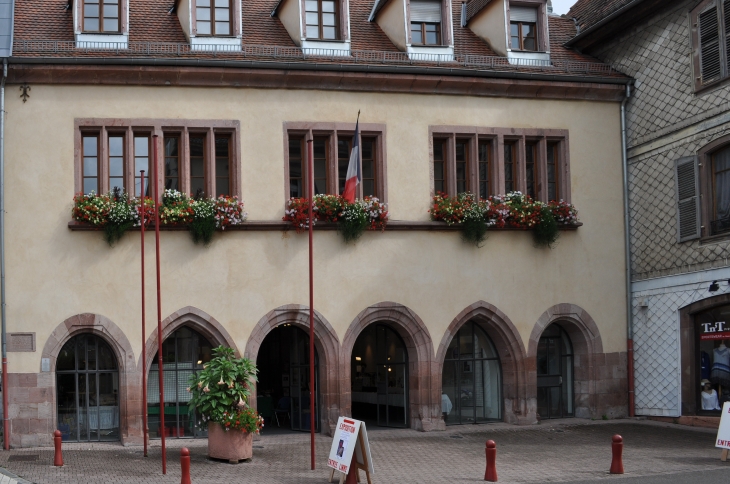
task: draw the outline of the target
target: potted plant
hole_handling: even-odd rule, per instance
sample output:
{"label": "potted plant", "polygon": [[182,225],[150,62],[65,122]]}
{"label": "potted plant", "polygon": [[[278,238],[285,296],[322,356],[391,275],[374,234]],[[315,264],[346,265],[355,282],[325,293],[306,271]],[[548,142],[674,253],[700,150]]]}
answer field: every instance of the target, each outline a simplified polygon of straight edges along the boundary
{"label": "potted plant", "polygon": [[245,358],[235,358],[231,348],[221,346],[212,350],[213,358],[203,366],[203,370],[191,376],[188,390],[192,395],[190,402],[190,410],[192,418],[198,417],[197,424],[202,428],[208,428],[208,454],[210,458],[226,460],[232,463],[251,458],[253,435],[259,432],[263,425],[263,419],[248,403],[252,386],[256,380],[257,369],[255,363]]}

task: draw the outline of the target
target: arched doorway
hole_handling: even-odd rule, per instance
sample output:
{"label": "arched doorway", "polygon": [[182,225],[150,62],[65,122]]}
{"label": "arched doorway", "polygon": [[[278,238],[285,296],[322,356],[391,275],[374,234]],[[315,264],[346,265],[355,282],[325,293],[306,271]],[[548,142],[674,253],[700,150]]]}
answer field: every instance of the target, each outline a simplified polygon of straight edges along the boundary
{"label": "arched doorway", "polygon": [[186,326],[182,326],[165,339],[162,346],[162,363],[164,386],[164,403],[165,427],[161,428],[159,389],[159,362],[157,352],[152,361],[147,382],[147,403],[149,434],[151,438],[159,438],[164,430],[166,437],[184,438],[207,437],[207,431],[200,430],[195,424],[196,420],[195,415],[190,416],[188,403],[192,396],[187,390],[190,376],[196,371],[202,369],[204,364],[211,359],[212,344],[199,333]]}
{"label": "arched doorway", "polygon": [[557,323],[551,323],[543,332],[539,340],[537,348],[537,411],[539,419],[561,418],[574,416],[574,397],[573,384],[574,380],[573,361],[573,345],[567,332]]}
{"label": "arched doorway", "polygon": [[[309,335],[299,327],[288,323],[276,327],[266,336],[259,349],[256,362],[259,369],[257,389],[257,409],[266,418],[269,429],[274,422],[279,429],[283,425],[295,431],[309,431],[311,427],[310,392],[310,370]],[[315,347],[315,431],[320,432],[320,410],[318,352]]]}
{"label": "arched doorway", "polygon": [[446,425],[473,423],[502,419],[501,370],[499,356],[492,341],[478,322],[470,321],[461,327],[451,341],[445,355],[442,377],[441,409]]}
{"label": "arched doorway", "polygon": [[408,355],[405,343],[397,332],[387,324],[375,323],[366,327],[357,338],[351,356],[351,368],[352,414],[354,418],[386,427],[408,427]]}
{"label": "arched doorway", "polygon": [[99,337],[92,334],[79,334],[64,344],[57,358],[56,365],[57,415],[59,429],[64,441],[115,441],[120,439],[119,413],[119,372],[116,358],[110,346]]}

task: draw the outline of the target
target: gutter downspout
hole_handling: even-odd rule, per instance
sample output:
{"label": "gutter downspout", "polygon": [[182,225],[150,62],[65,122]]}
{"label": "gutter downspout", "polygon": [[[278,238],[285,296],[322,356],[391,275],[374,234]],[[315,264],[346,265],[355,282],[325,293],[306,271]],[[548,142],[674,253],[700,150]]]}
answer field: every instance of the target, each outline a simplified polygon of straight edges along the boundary
{"label": "gutter downspout", "polygon": [[627,317],[627,365],[628,395],[629,417],[635,417],[635,397],[633,332],[631,288],[631,259],[629,195],[627,142],[626,113],[625,107],[631,96],[631,85],[627,83],[626,90],[626,96],[621,104],[621,136],[622,150],[624,214],[625,246],[625,263],[626,267],[625,274],[626,291]]}
{"label": "gutter downspout", "polygon": [[3,59],[3,69],[2,78],[0,81],[0,318],[1,324],[0,335],[2,347],[2,391],[3,413],[3,445],[5,450],[9,450],[9,435],[7,359],[6,312],[5,281],[5,252],[4,247],[5,213],[4,194],[5,196],[4,177],[4,147],[5,109],[5,84],[7,76],[7,59]]}

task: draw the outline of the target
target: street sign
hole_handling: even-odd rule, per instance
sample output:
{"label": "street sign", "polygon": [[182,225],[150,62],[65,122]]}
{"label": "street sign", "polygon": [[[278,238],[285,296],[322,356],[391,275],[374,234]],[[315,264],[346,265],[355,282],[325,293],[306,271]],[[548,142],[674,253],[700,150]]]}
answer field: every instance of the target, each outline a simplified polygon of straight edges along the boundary
{"label": "street sign", "polygon": [[370,477],[374,472],[368,438],[365,423],[361,421],[341,416],[338,420],[328,460],[328,464],[333,470],[330,480],[332,479],[335,470],[342,473],[344,477],[350,470],[351,465],[354,463],[357,469],[361,469],[365,471],[369,483]]}
{"label": "street sign", "polygon": [[725,402],[723,405],[722,414],[716,440],[716,447],[724,449],[721,456],[721,460],[724,461],[727,459],[728,451],[730,448],[730,402]]}

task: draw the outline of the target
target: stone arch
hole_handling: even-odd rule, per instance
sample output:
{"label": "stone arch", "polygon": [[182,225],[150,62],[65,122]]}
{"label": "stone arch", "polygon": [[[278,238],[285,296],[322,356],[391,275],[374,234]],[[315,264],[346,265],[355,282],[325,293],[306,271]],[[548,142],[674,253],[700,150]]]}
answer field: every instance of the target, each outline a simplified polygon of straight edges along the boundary
{"label": "stone arch", "polygon": [[[503,414],[503,420],[508,423],[526,424],[535,422],[535,410],[527,405],[527,383],[525,361],[525,350],[523,342],[518,330],[507,316],[495,306],[484,301],[479,301],[464,309],[454,318],[443,336],[436,355],[436,362],[441,373],[447,349],[453,337],[464,324],[472,320],[480,322],[493,342],[499,354],[502,373]],[[438,381],[439,395],[442,387],[441,376]]]}
{"label": "stone arch", "polygon": [[[528,368],[528,398],[535,409],[537,404],[537,383],[536,360],[538,344],[543,331],[552,323],[559,323],[569,336],[573,345],[574,361],[574,399],[575,417],[594,418],[604,415],[621,416],[627,408],[626,352],[604,355],[602,340],[597,325],[589,313],[577,305],[564,303],[553,306],[543,313],[537,321],[530,336],[527,354]],[[613,370],[601,371],[606,367],[617,367],[622,373],[623,378],[615,378],[608,374],[613,374]]]}
{"label": "stone arch", "polygon": [[50,434],[56,428],[57,414],[57,402],[55,373],[57,357],[64,345],[72,338],[80,334],[92,334],[99,337],[109,344],[117,359],[119,371],[120,438],[123,444],[142,444],[141,407],[141,380],[135,360],[134,352],[128,339],[124,333],[114,322],[102,315],[90,313],[82,313],[68,318],[56,327],[46,341],[41,356],[42,360],[48,358],[50,365],[50,373],[42,372],[38,375],[49,375],[49,380],[46,385],[50,388],[51,413],[52,417],[49,423],[51,429],[46,432],[49,437],[47,443],[51,444]]}
{"label": "stone arch", "polygon": [[[319,394],[321,399],[320,426],[321,432],[326,435],[332,434],[340,414],[339,395],[340,391],[338,367],[340,343],[336,333],[330,324],[320,313],[315,310],[314,317],[314,342],[319,358]],[[274,328],[286,324],[291,324],[304,330],[309,334],[309,306],[294,304],[279,307],[269,312],[260,319],[250,334],[245,350],[244,356],[256,362],[259,350],[265,338]],[[252,406],[256,404],[255,388],[252,397]]]}
{"label": "stone arch", "polygon": [[423,431],[444,429],[440,411],[440,386],[441,372],[440,367],[433,359],[433,342],[425,325],[419,316],[406,306],[393,302],[381,302],[366,308],[351,323],[343,339],[340,361],[342,387],[340,400],[344,415],[351,415],[352,410],[351,393],[351,355],[358,336],[369,325],[376,322],[384,322],[391,323],[392,327],[401,337],[405,343],[408,354],[409,382],[409,418],[411,428]]}
{"label": "stone arch", "polygon": [[[163,320],[161,324],[162,328],[162,337],[163,341],[178,329],[184,326],[188,326],[207,338],[212,344],[226,346],[234,349],[236,356],[241,356],[234,341],[225,328],[214,318],[207,313],[197,308],[191,306],[187,306],[173,313]],[[147,368],[144,370],[149,372],[154,357],[158,350],[158,342],[156,326],[153,322],[151,329],[148,324],[147,331],[151,333],[147,339],[145,347]],[[138,365],[141,367],[141,357]]]}

